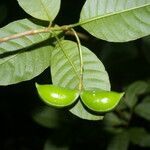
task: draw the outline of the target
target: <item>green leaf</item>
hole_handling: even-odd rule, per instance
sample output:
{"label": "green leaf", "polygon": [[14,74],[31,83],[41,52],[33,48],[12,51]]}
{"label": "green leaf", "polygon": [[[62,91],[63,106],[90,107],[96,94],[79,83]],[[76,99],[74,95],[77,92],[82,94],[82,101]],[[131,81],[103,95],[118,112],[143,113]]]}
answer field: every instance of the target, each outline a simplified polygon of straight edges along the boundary
{"label": "green leaf", "polygon": [[[80,62],[78,48],[76,44],[76,43],[69,41],[62,40],[61,43],[63,50],[67,56],[67,58],[64,54],[59,46],[60,45],[57,45],[57,49],[53,50],[51,58],[51,71],[53,84],[58,85],[62,87],[66,87],[72,89],[78,89],[79,81],[78,74],[79,76],[80,66]],[[104,67],[100,60],[89,50],[85,47],[82,46],[82,50],[84,66],[83,81],[84,90],[85,89],[90,90],[95,89],[110,90],[110,86],[109,79],[107,72],[106,72]],[[83,107],[80,101],[70,110],[70,111],[77,116],[81,118],[91,120],[95,120],[102,119],[102,116],[97,116],[93,115],[83,108]]]}
{"label": "green leaf", "polygon": [[150,134],[146,132],[147,131],[143,128],[134,127],[136,128],[132,128],[129,130],[131,142],[134,144],[138,145],[142,147],[150,147]]}
{"label": "green leaf", "polygon": [[121,101],[120,101],[118,105],[115,109],[117,111],[121,111],[126,110],[128,106],[126,104],[124,96]]}
{"label": "green leaf", "polygon": [[117,127],[108,126],[103,127],[106,129],[104,130],[111,134],[119,134],[123,132],[124,130],[124,128],[120,127],[115,128]]}
{"label": "green leaf", "polygon": [[124,121],[115,114],[113,113],[107,113],[104,118],[104,121],[107,126],[117,126],[122,125],[126,122]]}
{"label": "green leaf", "polygon": [[78,102],[71,110],[70,108],[70,112],[79,117],[80,118],[88,120],[101,120],[105,117],[99,115],[95,115],[88,112],[83,106],[79,100]]}
{"label": "green leaf", "polygon": [[116,42],[124,42],[134,40],[139,38],[150,34],[150,1],[148,0],[123,0],[119,1],[115,0],[86,0],[86,3],[85,3],[81,12],[79,25],[80,25],[85,29],[91,34],[96,37],[107,41]]}
{"label": "green leaf", "polygon": [[26,12],[32,16],[38,19],[50,21],[54,20],[59,11],[60,7],[60,2],[62,1],[58,0],[29,0],[31,1],[25,0],[18,0],[19,5],[23,8],[25,12]]}
{"label": "green leaf", "polygon": [[[50,34],[46,33],[44,34],[38,34],[30,36],[25,36],[18,39],[14,39],[6,42],[0,43],[0,85],[7,85],[17,83],[23,81],[29,80],[33,78],[41,73],[50,65],[50,61],[51,49],[53,49],[54,48],[50,45],[52,42],[49,45],[44,42],[49,38]],[[28,30],[35,29],[39,29],[44,28],[38,25],[37,25],[26,19],[25,19],[11,23],[5,27],[0,29],[0,37],[4,37],[9,36],[13,34],[24,32]]]}
{"label": "green leaf", "polygon": [[41,48],[36,48],[36,50],[33,50],[29,52],[25,52],[12,55],[5,58],[0,59],[0,85],[8,85],[18,83],[24,81],[29,80],[42,73],[50,64],[49,62],[50,58],[50,53],[51,49],[50,46],[46,46]]}
{"label": "green leaf", "polygon": [[148,86],[148,84],[146,82],[142,81],[138,81],[136,82],[135,82],[128,87],[125,93],[126,93],[125,96],[125,101],[129,108],[133,108],[136,104],[138,100],[138,96],[147,92]]}
{"label": "green leaf", "polygon": [[58,112],[59,114],[58,110],[51,108],[52,107],[42,106],[44,107],[40,107],[33,111],[32,116],[33,120],[39,124],[45,127],[50,128],[55,128],[59,126],[59,116]]}
{"label": "green leaf", "polygon": [[129,142],[129,134],[128,133],[124,131],[124,132],[118,134],[113,137],[109,144],[107,148],[107,150],[128,150]]}
{"label": "green leaf", "polygon": [[134,112],[138,115],[150,121],[150,96],[149,98],[149,102],[148,100],[148,99],[147,99],[139,104],[135,107]]}

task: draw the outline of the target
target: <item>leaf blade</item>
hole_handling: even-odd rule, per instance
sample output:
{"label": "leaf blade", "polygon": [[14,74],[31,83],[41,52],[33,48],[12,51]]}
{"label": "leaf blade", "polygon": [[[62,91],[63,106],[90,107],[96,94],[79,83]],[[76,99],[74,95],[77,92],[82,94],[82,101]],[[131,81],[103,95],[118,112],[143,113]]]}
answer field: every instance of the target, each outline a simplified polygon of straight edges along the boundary
{"label": "leaf blade", "polygon": [[[95,0],[91,2],[90,0],[87,0],[81,12],[79,25],[80,24],[81,24],[83,28],[87,30],[89,32],[94,36],[101,39],[113,42],[124,42],[136,39],[147,35],[150,34],[149,24],[150,20],[149,14],[150,8],[150,3],[148,0],[146,1],[137,0],[133,1],[132,2],[128,0],[128,1],[124,0],[119,2],[115,0],[107,1],[109,0]],[[125,34],[120,34],[123,33]]]}
{"label": "leaf blade", "polygon": [[142,147],[150,147],[150,141],[149,143],[150,139],[150,135],[144,128],[136,127],[135,128],[131,128],[129,131],[131,142]]}
{"label": "leaf blade", "polygon": [[56,15],[57,15],[60,8],[60,2],[62,1],[58,0],[32,0],[28,1],[24,0],[18,0],[19,5],[25,10],[23,11],[25,11],[32,16],[38,19],[49,21],[51,21],[55,19]]}
{"label": "leaf blade", "polygon": [[118,134],[114,136],[112,140],[110,142],[107,148],[107,150],[127,150],[129,145],[129,134],[127,132],[123,131],[123,132]]}
{"label": "leaf blade", "polygon": [[146,82],[142,81],[137,81],[135,82],[128,87],[126,91],[125,97],[125,101],[128,107],[131,109],[135,106],[138,101],[138,96],[147,92],[148,86],[148,84]]}
{"label": "leaf blade", "polygon": [[[54,48],[50,45],[51,44],[47,45],[43,43],[50,37],[50,33],[43,33],[45,34],[41,34],[26,36],[22,37],[18,39],[14,39],[6,42],[0,43],[0,80],[0,85],[6,85],[13,84],[24,81],[29,80],[43,72],[50,64],[50,60],[51,50]],[[43,27],[39,25],[34,24],[33,22],[27,19],[23,19],[9,24],[3,28],[0,29],[0,37],[4,37],[23,32],[28,30],[37,29],[42,29]]]}
{"label": "leaf blade", "polygon": [[47,128],[55,128],[59,127],[59,114],[57,113],[60,113],[56,110],[46,106],[42,106],[44,107],[39,107],[35,109],[32,113],[32,119],[37,123],[42,126],[46,127]]}
{"label": "leaf blade", "polygon": [[150,120],[150,98],[148,102],[146,101],[145,103],[144,101],[137,105],[135,108],[134,112],[138,115],[148,120],[149,122]]}

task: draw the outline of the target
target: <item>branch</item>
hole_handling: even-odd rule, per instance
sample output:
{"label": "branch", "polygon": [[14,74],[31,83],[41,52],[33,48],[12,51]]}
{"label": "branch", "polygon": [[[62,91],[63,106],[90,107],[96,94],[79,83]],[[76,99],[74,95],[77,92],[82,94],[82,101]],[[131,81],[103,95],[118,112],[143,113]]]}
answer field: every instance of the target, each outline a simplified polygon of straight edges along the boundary
{"label": "branch", "polygon": [[[60,31],[60,30],[64,31],[65,35],[68,35],[75,36],[74,34],[70,29],[71,27],[67,25],[63,25],[65,26],[55,27],[49,27],[51,26],[41,29],[34,29],[19,33],[15,34],[5,37],[0,38],[0,43],[1,43],[11,40],[16,39],[21,37],[26,36],[34,35],[40,33],[45,33],[55,31]],[[77,32],[78,37],[81,39],[88,41],[89,39],[90,38],[86,35],[82,33]]]}
{"label": "branch", "polygon": [[[89,36],[79,32],[76,32],[76,33],[80,39],[87,41],[89,41],[90,36],[89,38]],[[68,30],[65,32],[65,35],[72,36],[74,37],[75,36],[73,32],[74,31]]]}
{"label": "branch", "polygon": [[53,31],[59,31],[60,30],[65,31],[69,29],[69,26],[68,26],[64,25],[66,26],[56,27],[48,27],[41,29],[36,29],[30,30],[23,32],[11,35],[6,37],[0,38],[0,43],[15,39],[25,36],[33,35],[36,34],[41,33],[45,33]]}
{"label": "branch", "polygon": [[45,27],[44,29],[40,29],[36,30],[38,29],[34,30],[31,30],[20,33],[9,36],[8,37],[0,38],[0,43],[5,42],[10,40],[19,38],[23,36],[33,35],[39,33],[47,32],[47,30]]}

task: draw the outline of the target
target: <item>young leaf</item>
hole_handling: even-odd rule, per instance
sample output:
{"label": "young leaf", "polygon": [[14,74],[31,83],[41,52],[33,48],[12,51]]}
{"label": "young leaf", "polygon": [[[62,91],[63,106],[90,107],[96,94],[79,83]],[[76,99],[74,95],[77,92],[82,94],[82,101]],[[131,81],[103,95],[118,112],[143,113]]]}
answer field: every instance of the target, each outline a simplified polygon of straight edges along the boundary
{"label": "young leaf", "polygon": [[131,142],[134,144],[138,145],[142,147],[150,147],[150,134],[147,132],[146,131],[144,128],[140,128],[136,127],[134,128],[132,128],[129,130]]}
{"label": "young leaf", "polygon": [[107,150],[128,150],[129,142],[129,134],[128,133],[124,131],[124,132],[118,134],[114,136],[112,140],[110,142],[107,148]]}
{"label": "young leaf", "polygon": [[[41,73],[50,65],[50,61],[51,49],[53,49],[54,48],[50,45],[52,42],[48,45],[44,42],[50,37],[50,33],[42,33],[44,34],[39,34],[27,36],[24,36],[20,38],[11,40],[1,43],[0,44],[0,85],[7,85],[17,83],[23,81],[29,80],[33,78]],[[0,37],[4,37],[23,32],[34,29],[40,29],[44,28],[38,25],[37,25],[26,19],[21,20],[17,21],[11,23],[5,27],[0,29]]]}
{"label": "young leaf", "polygon": [[138,115],[150,121],[150,98],[148,102],[148,98],[144,103],[144,101],[137,105],[135,108],[134,112]]}
{"label": "young leaf", "polygon": [[138,81],[130,85],[127,89],[125,93],[126,93],[125,96],[125,101],[129,108],[133,108],[136,104],[138,100],[138,96],[146,92],[148,88],[148,84],[146,82],[142,81]]}
{"label": "young leaf", "polygon": [[107,126],[117,126],[125,124],[125,121],[124,121],[117,116],[116,114],[112,113],[107,113],[104,118],[104,121]]}
{"label": "young leaf", "polygon": [[32,16],[38,19],[50,21],[54,20],[54,19],[58,13],[58,12],[60,8],[60,2],[62,1],[58,0],[29,0],[31,1],[25,0],[18,0],[19,5],[25,10],[23,11],[25,11]]}
{"label": "young leaf", "polygon": [[80,20],[79,24],[91,34],[96,37],[105,40],[115,42],[122,42],[134,40],[136,39],[150,34],[150,1],[148,0],[119,0],[121,1],[113,0],[87,0],[83,7],[82,12],[81,10]]}
{"label": "young leaf", "polygon": [[[80,61],[78,49],[77,44],[73,42],[62,40],[61,43],[63,50],[57,45],[57,49],[53,50],[51,58],[52,59],[51,64],[51,71],[53,84],[58,85],[62,87],[66,87],[72,89],[78,89],[79,84],[80,66]],[[110,90],[110,85],[108,75],[103,65],[99,59],[90,51],[86,48],[82,46],[83,61],[84,65],[83,80],[83,85],[84,89],[90,90],[95,89]],[[80,101],[69,111],[81,118],[85,119],[94,120],[102,119],[102,116],[96,116],[89,113],[84,109]],[[63,52],[64,50],[65,54]]]}

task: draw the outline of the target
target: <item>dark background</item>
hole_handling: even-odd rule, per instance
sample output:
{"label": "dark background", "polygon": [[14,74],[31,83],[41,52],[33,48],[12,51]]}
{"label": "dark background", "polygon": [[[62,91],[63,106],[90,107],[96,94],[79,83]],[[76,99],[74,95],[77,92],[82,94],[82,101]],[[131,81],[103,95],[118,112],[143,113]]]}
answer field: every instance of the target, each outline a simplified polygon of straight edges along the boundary
{"label": "dark background", "polygon": [[[41,126],[32,120],[31,115],[32,110],[39,105],[37,94],[35,91],[34,83],[38,81],[45,82],[51,78],[46,74],[50,74],[48,68],[44,73],[30,81],[23,82],[15,85],[0,87],[0,139],[0,150],[42,150],[46,139],[49,137],[56,143],[67,144],[69,145],[71,150],[82,149],[92,149],[94,150],[105,149],[109,140],[109,135],[105,134],[101,129],[102,125],[102,122],[94,122],[86,121],[79,119],[75,118],[70,124],[64,125],[58,129],[48,129]],[[88,47],[101,59],[105,66],[109,74],[112,85],[112,90],[122,90],[131,83],[138,80],[142,80],[149,79],[150,75],[150,63],[147,57],[146,53],[143,49],[144,44],[141,39],[134,41],[126,43],[110,43],[95,38],[91,36],[82,29],[77,27],[77,30],[86,34],[89,39],[88,41],[82,40],[82,44]],[[77,22],[79,18],[81,8],[85,1],[86,0],[62,0],[61,10],[54,22],[60,25],[69,24]],[[31,17],[23,11],[18,5],[16,0],[0,0],[1,11],[3,9],[0,14],[1,18],[0,27],[2,27],[11,22],[16,20]],[[131,150],[140,149],[140,148],[131,145]],[[138,123],[142,120],[135,119],[134,122]],[[66,38],[69,39],[74,40],[72,37],[67,36]],[[129,47],[134,47],[131,52]],[[145,122],[141,124],[146,127]]]}

